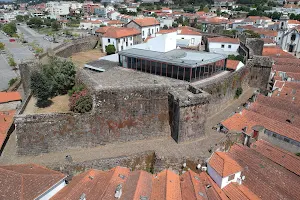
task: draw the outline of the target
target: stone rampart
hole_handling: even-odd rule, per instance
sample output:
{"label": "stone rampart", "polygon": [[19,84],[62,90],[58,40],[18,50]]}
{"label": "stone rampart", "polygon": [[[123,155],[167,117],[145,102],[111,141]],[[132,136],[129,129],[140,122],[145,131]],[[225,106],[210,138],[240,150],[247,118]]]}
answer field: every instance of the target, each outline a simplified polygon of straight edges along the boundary
{"label": "stone rampart", "polygon": [[249,68],[246,66],[236,71],[223,76],[217,79],[212,80],[212,81],[202,85],[197,86],[211,95],[211,98],[208,107],[208,112],[207,116],[209,117],[220,111],[225,108],[228,104],[230,102],[235,98],[236,91],[240,86],[244,90],[248,88],[249,74]]}
{"label": "stone rampart", "polygon": [[72,148],[81,147],[87,148],[114,142],[123,142],[135,140],[142,140],[170,136],[168,105],[167,87],[159,86],[151,88],[142,87],[131,89],[118,89],[114,88],[108,89],[104,89],[93,95],[94,99],[94,108],[92,112],[84,114],[66,113],[38,114],[19,115],[15,118],[17,141],[17,153],[20,155],[34,155],[57,151],[61,151]]}

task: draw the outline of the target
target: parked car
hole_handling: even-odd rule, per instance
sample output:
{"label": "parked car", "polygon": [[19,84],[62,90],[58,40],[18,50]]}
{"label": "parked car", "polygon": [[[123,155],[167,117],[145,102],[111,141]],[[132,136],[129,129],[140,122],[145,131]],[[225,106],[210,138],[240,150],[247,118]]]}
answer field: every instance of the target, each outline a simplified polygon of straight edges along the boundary
{"label": "parked car", "polygon": [[15,42],[16,40],[12,38],[8,40],[10,41],[8,42]]}

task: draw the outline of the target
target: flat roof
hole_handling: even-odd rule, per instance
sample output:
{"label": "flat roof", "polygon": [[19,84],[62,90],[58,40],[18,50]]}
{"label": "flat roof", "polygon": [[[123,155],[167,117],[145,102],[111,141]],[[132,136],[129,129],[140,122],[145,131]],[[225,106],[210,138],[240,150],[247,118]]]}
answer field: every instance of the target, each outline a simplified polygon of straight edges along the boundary
{"label": "flat roof", "polygon": [[215,62],[227,58],[227,55],[223,54],[213,53],[194,51],[185,50],[181,49],[176,49],[166,52],[160,52],[154,51],[135,48],[131,48],[131,49],[124,50],[120,52],[119,51],[119,55],[127,56],[130,57],[143,58],[155,61],[163,62],[173,64],[178,66],[191,67],[191,68]]}

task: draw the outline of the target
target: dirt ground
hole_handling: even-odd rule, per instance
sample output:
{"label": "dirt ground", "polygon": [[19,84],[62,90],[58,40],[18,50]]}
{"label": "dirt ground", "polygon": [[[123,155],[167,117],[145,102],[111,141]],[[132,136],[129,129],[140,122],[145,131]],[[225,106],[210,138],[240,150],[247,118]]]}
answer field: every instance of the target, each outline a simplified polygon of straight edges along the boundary
{"label": "dirt ground", "polygon": [[83,65],[87,63],[92,61],[97,60],[102,57],[106,55],[107,54],[103,53],[98,47],[98,49],[88,50],[90,51],[81,52],[73,54],[71,58],[74,63],[77,67],[83,67]]}
{"label": "dirt ground", "polygon": [[35,97],[31,97],[30,101],[28,103],[24,112],[24,114],[43,113],[53,113],[51,112],[58,113],[64,113],[69,112],[69,96],[67,95],[63,95],[61,96],[57,96],[51,99],[52,103],[53,102],[49,107],[43,108],[39,108],[35,105],[36,103],[36,99]]}

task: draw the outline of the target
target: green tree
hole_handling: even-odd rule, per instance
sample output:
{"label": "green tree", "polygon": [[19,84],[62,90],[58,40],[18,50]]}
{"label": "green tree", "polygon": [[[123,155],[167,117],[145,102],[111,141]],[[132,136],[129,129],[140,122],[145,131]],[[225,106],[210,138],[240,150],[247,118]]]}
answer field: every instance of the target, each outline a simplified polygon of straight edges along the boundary
{"label": "green tree", "polygon": [[204,7],[203,11],[206,13],[210,12],[209,11],[209,9],[206,5],[206,7]]}
{"label": "green tree", "polygon": [[51,23],[51,27],[53,31],[58,31],[60,27],[60,24],[56,21],[55,21]]}
{"label": "green tree", "polygon": [[173,28],[177,28],[178,27],[178,23],[174,22],[173,22],[172,26]]}
{"label": "green tree", "polygon": [[106,50],[107,55],[115,54],[116,50],[115,46],[111,44],[107,45],[105,48],[105,52]]}
{"label": "green tree", "polygon": [[51,96],[51,92],[52,90],[51,85],[49,82],[49,81],[46,76],[41,73],[37,71],[34,71],[31,76],[31,82],[30,86],[33,94],[37,99],[37,101],[36,105],[39,107],[45,107],[49,105],[49,99]]}
{"label": "green tree", "polygon": [[216,11],[217,16],[220,16],[221,14],[221,9],[219,7]]}
{"label": "green tree", "polygon": [[51,92],[53,96],[67,94],[68,90],[72,89],[72,88],[75,84],[75,74],[76,76],[75,66],[72,62],[68,61],[62,61],[58,59],[54,58],[48,63],[50,64],[44,65],[42,67],[42,72],[51,84],[52,91]]}
{"label": "green tree", "polygon": [[2,27],[2,29],[3,31],[10,36],[11,36],[17,32],[17,29],[15,23],[11,23],[13,22],[6,24]]}
{"label": "green tree", "polygon": [[18,22],[23,22],[24,20],[24,16],[20,15],[18,15],[17,14],[16,19]]}
{"label": "green tree", "polygon": [[0,50],[4,50],[5,49],[5,45],[4,44],[0,42]]}
{"label": "green tree", "polygon": [[164,24],[163,29],[167,30],[165,29],[168,29],[168,27],[169,26],[165,25]]}
{"label": "green tree", "polygon": [[35,28],[40,28],[44,23],[41,18],[35,17],[32,18],[31,17],[27,23],[28,26]]}

